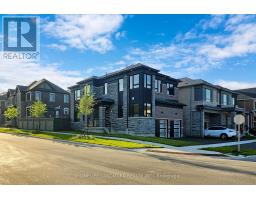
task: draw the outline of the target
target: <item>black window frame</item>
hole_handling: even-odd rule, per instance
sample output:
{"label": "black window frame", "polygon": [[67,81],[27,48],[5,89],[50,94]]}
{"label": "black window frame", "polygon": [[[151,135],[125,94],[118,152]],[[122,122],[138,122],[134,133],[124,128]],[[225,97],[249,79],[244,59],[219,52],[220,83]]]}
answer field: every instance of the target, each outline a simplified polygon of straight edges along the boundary
{"label": "black window frame", "polygon": [[160,93],[162,92],[162,81],[158,79],[155,79],[155,92]]}
{"label": "black window frame", "polygon": [[[140,74],[133,74],[135,75],[131,75],[130,78],[130,89],[135,89],[140,88]],[[138,76],[138,80],[137,78]],[[135,81],[136,79],[136,83]]]}
{"label": "black window frame", "polygon": [[[150,103],[145,102],[144,105],[144,110],[143,111],[144,117],[152,117],[152,104]],[[151,109],[148,109],[148,105],[150,108]]]}
{"label": "black window frame", "polygon": [[168,95],[173,96],[175,95],[175,88],[174,84],[170,83],[166,83],[167,93]]}
{"label": "black window frame", "polygon": [[146,74],[144,74],[144,88],[151,89],[152,87],[152,75]]}

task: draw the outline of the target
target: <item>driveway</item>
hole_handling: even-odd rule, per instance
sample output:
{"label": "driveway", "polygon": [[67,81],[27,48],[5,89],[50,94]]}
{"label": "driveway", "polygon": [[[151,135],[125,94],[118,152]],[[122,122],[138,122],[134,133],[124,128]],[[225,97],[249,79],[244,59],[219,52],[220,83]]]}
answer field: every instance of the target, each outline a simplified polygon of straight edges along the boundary
{"label": "driveway", "polygon": [[105,148],[88,145],[83,147],[70,144],[61,143],[54,141],[4,134],[0,134],[0,184],[256,184],[256,163],[199,156],[168,154],[152,152],[136,151],[129,151]]}

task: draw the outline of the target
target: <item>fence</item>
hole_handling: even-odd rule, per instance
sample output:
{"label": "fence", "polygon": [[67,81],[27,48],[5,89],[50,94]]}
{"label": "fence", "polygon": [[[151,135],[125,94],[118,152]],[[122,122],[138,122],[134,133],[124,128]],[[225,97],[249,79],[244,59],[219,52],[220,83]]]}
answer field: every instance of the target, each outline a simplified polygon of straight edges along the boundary
{"label": "fence", "polygon": [[47,131],[53,131],[66,130],[70,130],[70,121],[69,119],[55,118],[39,118],[41,119],[33,118],[25,118],[27,119],[22,118],[18,118],[17,120],[17,124],[18,128],[22,129],[35,130],[40,128],[40,130]]}

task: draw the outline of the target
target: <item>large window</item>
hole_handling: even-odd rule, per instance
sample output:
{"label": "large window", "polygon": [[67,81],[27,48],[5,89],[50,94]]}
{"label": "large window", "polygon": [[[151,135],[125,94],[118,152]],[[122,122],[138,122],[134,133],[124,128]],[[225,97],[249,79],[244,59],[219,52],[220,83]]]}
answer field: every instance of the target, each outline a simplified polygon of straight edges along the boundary
{"label": "large window", "polygon": [[41,101],[41,92],[40,91],[36,91],[35,94],[35,100],[37,101]]}
{"label": "large window", "polygon": [[205,101],[208,102],[213,102],[213,91],[210,89],[205,89]]}
{"label": "large window", "polygon": [[123,79],[119,79],[118,84],[119,92],[122,92],[124,88],[123,87]]}
{"label": "large window", "polygon": [[233,97],[232,96],[231,101],[232,106],[236,105],[235,104],[235,98]]}
{"label": "large window", "polygon": [[130,89],[139,88],[139,74],[135,74],[137,75],[130,76]]}
{"label": "large window", "polygon": [[75,90],[75,95],[74,93],[75,97],[75,100],[80,100],[80,96],[81,96],[80,90]]}
{"label": "large window", "polygon": [[104,95],[107,95],[108,93],[108,83],[105,83],[104,86]]}
{"label": "large window", "polygon": [[31,101],[31,92],[27,92],[29,93],[26,93],[26,101]]}
{"label": "large window", "polygon": [[150,103],[144,103],[144,117],[151,117],[152,115],[152,108]]}
{"label": "large window", "polygon": [[151,75],[144,74],[144,88],[152,89],[151,88],[152,84]]}
{"label": "large window", "polygon": [[223,94],[222,97],[222,104],[224,105],[228,105],[228,95],[227,94]]}
{"label": "large window", "polygon": [[194,100],[197,101],[202,101],[203,95],[202,91],[202,87],[195,87],[194,90]]}
{"label": "large window", "polygon": [[174,90],[174,85],[169,83],[165,84],[167,85],[167,94],[170,95],[174,95],[175,91]]}
{"label": "large window", "polygon": [[168,121],[164,119],[160,119],[162,120],[159,120],[160,130],[160,137],[166,138],[167,136],[167,123]]}
{"label": "large window", "polygon": [[139,104],[130,104],[130,116],[133,117],[138,117],[139,115]]}
{"label": "large window", "polygon": [[49,96],[49,101],[51,102],[55,102],[55,93],[50,93]]}
{"label": "large window", "polygon": [[162,80],[155,80],[155,92],[161,93],[159,92],[163,91],[161,89],[161,84],[162,86],[161,81]]}
{"label": "large window", "polygon": [[84,94],[89,95],[91,94],[91,85],[85,85],[84,90]]}
{"label": "large window", "polygon": [[65,94],[64,95],[64,103],[69,103],[69,95]]}

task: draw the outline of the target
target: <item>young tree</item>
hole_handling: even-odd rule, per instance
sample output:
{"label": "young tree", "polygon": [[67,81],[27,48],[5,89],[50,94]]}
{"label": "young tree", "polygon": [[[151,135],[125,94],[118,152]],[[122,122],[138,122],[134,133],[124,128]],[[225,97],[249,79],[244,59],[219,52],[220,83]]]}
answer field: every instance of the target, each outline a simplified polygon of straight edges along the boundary
{"label": "young tree", "polygon": [[[83,95],[80,100],[78,110],[79,108],[79,113],[87,116],[91,115],[93,112],[95,103],[94,96],[87,91],[85,87],[84,91],[84,95]],[[87,124],[86,122],[87,126],[86,128],[85,126],[85,132],[87,132],[88,125],[88,121]]]}
{"label": "young tree", "polygon": [[47,111],[47,105],[40,101],[37,101],[33,103],[31,107],[31,113],[32,117],[38,118],[39,126],[38,124],[38,129],[40,132],[40,118],[44,116],[44,115]]}
{"label": "young tree", "polygon": [[4,115],[8,120],[12,120],[16,118],[17,118],[18,114],[18,109],[12,106],[8,108],[7,109],[4,113]]}

